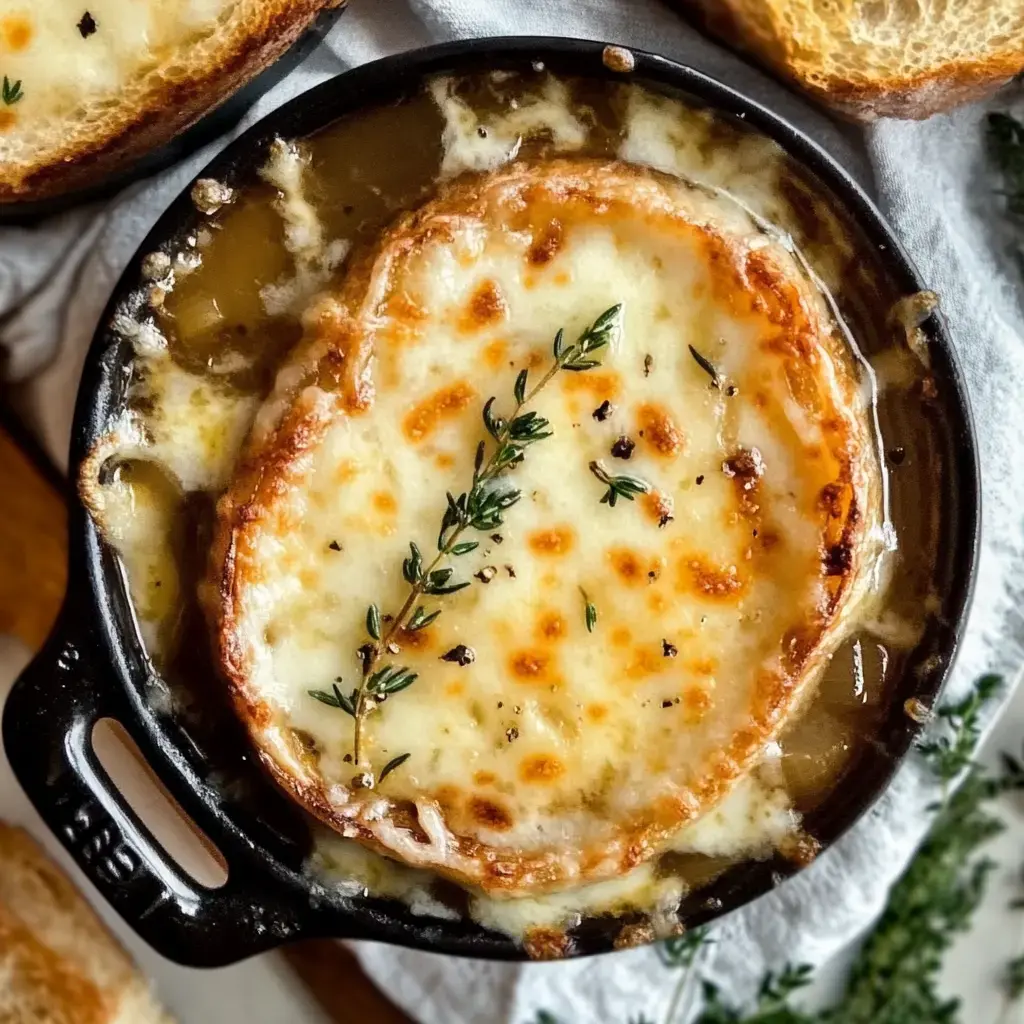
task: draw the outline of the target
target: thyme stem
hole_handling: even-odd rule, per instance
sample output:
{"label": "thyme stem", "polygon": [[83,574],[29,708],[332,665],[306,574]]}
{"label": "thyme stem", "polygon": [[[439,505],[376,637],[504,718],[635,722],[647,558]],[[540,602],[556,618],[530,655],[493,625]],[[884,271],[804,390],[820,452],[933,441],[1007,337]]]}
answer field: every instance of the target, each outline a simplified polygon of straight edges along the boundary
{"label": "thyme stem", "polygon": [[[468,529],[489,530],[502,523],[501,513],[519,500],[520,492],[513,489],[498,494],[489,486],[501,473],[522,461],[525,447],[551,435],[548,421],[532,412],[521,413],[561,370],[585,371],[601,364],[587,356],[607,345],[620,323],[621,305],[615,305],[600,315],[572,346],[564,347],[561,329],[555,337],[552,363],[542,378],[527,392],[528,370],[519,371],[514,390],[515,404],[511,417],[498,418],[491,412],[492,398],[483,407],[483,421],[496,446],[485,463],[483,456],[485,441],[478,446],[471,490],[457,499],[448,494],[448,504],[439,533],[437,554],[423,570],[418,547],[411,545],[412,557],[404,565],[405,578],[411,583],[409,594],[382,637],[365,646],[360,682],[351,699],[354,720],[353,759],[356,768],[369,767],[363,761],[365,720],[376,702],[371,684],[389,669],[380,667],[383,656],[393,645],[423,596],[452,593],[469,583],[448,584],[452,570],[440,568],[451,556],[467,553],[478,545],[460,541]],[[377,687],[382,696],[409,684],[417,677],[403,668]],[[436,616],[426,617],[416,613],[421,628]],[[368,622],[378,620],[377,606],[372,606]]]}

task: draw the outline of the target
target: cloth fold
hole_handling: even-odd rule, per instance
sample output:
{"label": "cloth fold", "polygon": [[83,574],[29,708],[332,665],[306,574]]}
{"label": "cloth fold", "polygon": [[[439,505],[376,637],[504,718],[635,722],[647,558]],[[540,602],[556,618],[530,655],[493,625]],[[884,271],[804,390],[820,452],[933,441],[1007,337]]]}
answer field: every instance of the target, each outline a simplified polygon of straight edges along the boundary
{"label": "cloth fold", "polygon": [[[866,131],[838,124],[779,84],[707,41],[656,0],[539,0],[527,5],[518,0],[352,0],[348,13],[304,64],[260,101],[235,132],[153,180],[137,184],[102,207],[75,211],[34,229],[0,230],[0,341],[8,377],[18,381],[18,404],[59,465],[65,465],[76,379],[93,330],[121,269],[162,210],[218,148],[264,113],[327,77],[377,57],[455,38],[516,33],[594,38],[651,50],[719,78],[786,117],[832,153],[875,196],[929,283],[940,295],[967,376],[981,443],[985,517],[977,596],[949,691],[955,697],[982,671],[1000,671],[1011,679],[1024,658],[1024,627],[1019,612],[1024,563],[1024,476],[1013,469],[1024,439],[1024,288],[1006,248],[1009,238],[998,190],[984,159],[984,104],[921,123],[883,122]],[[882,909],[890,883],[899,875],[927,828],[932,786],[918,764],[907,763],[880,801],[848,835],[793,881],[719,923],[714,945],[701,950],[701,972],[740,998],[767,969],[791,962],[823,963],[852,942]],[[541,1008],[572,1024],[625,1021],[631,1017],[663,1018],[676,980],[650,948],[560,964],[482,963],[358,942],[354,948],[369,976],[413,1017],[425,1024],[532,1024]],[[1020,88],[998,98],[992,105],[1024,112]],[[696,994],[685,991],[674,1021],[687,1020]]]}

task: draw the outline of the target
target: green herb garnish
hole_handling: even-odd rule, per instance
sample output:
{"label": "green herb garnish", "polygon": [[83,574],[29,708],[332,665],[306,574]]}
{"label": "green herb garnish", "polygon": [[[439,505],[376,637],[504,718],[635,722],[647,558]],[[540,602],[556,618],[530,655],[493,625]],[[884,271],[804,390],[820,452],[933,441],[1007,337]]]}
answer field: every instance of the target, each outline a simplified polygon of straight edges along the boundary
{"label": "green herb garnish", "polygon": [[367,608],[365,623],[369,641],[359,649],[363,667],[359,684],[347,698],[336,684],[332,693],[308,691],[313,698],[351,714],[354,720],[352,761],[362,774],[357,776],[360,785],[370,788],[409,758],[405,753],[391,760],[375,781],[364,758],[364,729],[366,717],[386,699],[413,684],[418,676],[406,667],[380,663],[385,654],[397,651],[396,641],[402,631],[423,630],[439,616],[440,608],[429,613],[420,602],[421,598],[451,595],[471,584],[454,578],[454,569],[442,563],[475,550],[479,542],[461,539],[467,530],[491,533],[503,525],[505,512],[521,500],[521,490],[503,483],[503,473],[522,462],[528,447],[552,435],[549,420],[525,408],[559,371],[584,372],[601,364],[593,355],[606,347],[620,327],[622,306],[614,305],[601,314],[572,345],[565,346],[563,329],[554,336],[552,365],[531,389],[528,369],[521,370],[513,386],[514,407],[507,419],[494,412],[495,396],[486,401],[482,411],[483,426],[495,445],[488,457],[486,441],[481,440],[476,450],[472,483],[468,491],[456,497],[449,491],[436,542],[436,554],[428,564],[419,546],[412,541],[401,571],[411,590],[398,613],[391,618],[386,632],[382,632],[382,616],[376,603]]}
{"label": "green herb garnish", "polygon": [[5,105],[13,105],[22,99],[24,94],[21,88],[22,84],[21,79],[12,83],[5,74],[0,89],[0,98]]}
{"label": "green herb garnish", "polygon": [[692,965],[697,954],[702,948],[713,943],[708,934],[709,930],[706,926],[685,932],[681,935],[663,941],[658,947],[658,954],[665,966],[677,968],[688,968]]}
{"label": "green herb garnish", "polygon": [[381,782],[384,778],[410,758],[411,754],[408,752],[397,756],[389,761],[381,770],[378,777],[377,782]]}
{"label": "green herb garnish", "polygon": [[320,690],[308,690],[310,696],[327,705],[344,711],[351,716],[355,717],[355,700],[357,693],[354,689],[349,696],[343,694],[335,682],[332,686],[332,693]]}
{"label": "green herb garnish", "polygon": [[714,388],[719,388],[721,384],[721,378],[719,372],[715,366],[692,345],[688,346],[690,354],[696,362],[708,375]]}
{"label": "green herb garnish", "polygon": [[948,727],[946,734],[933,739],[929,738],[919,743],[919,749],[944,786],[948,786],[969,766],[979,737],[980,727],[980,713],[983,707],[998,691],[1002,684],[1001,678],[994,675],[987,675],[980,678],[969,695],[956,704],[940,708],[936,719]]}
{"label": "green herb garnish", "polygon": [[585,622],[587,631],[592,633],[596,625],[598,616],[596,607],[590,600],[585,590],[580,586],[580,592],[583,598],[585,605]]}
{"label": "green herb garnish", "polygon": [[792,1009],[787,1002],[791,996],[811,982],[812,969],[809,965],[787,966],[779,974],[767,973],[763,979],[754,1006],[749,1013],[738,1011],[722,1001],[720,992],[717,987],[707,982],[703,984],[705,1006],[696,1024],[812,1024],[813,1019]]}
{"label": "green herb garnish", "polygon": [[633,502],[636,494],[648,493],[651,489],[651,485],[642,479],[627,475],[613,475],[608,473],[602,462],[596,460],[589,463],[589,469],[608,489],[600,499],[601,503],[607,503],[610,507],[614,507],[620,497]]}

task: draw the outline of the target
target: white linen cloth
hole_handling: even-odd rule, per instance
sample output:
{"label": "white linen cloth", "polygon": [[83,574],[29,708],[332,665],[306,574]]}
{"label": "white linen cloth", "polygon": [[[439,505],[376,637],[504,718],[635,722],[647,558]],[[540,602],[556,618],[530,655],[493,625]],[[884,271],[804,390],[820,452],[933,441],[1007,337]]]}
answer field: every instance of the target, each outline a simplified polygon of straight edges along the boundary
{"label": "white linen cloth", "polygon": [[[655,0],[354,0],[321,48],[256,106],[239,130],[289,98],[337,72],[384,55],[444,40],[511,33],[596,38],[654,51],[715,76],[764,103],[802,128],[844,164],[878,200],[931,287],[939,292],[969,383],[981,446],[985,518],[977,596],[948,695],[955,696],[983,671],[1000,671],[1011,679],[1024,658],[1024,628],[1019,611],[1024,565],[1024,476],[1016,466],[1024,444],[1024,283],[1007,251],[1009,230],[984,153],[984,104],[919,123],[882,122],[866,131],[835,123],[791,92],[713,45]],[[164,207],[228,138],[224,139],[156,178],[135,185],[108,203],[66,214],[33,229],[0,229],[0,341],[8,377],[19,382],[18,403],[57,462],[64,465],[77,376],[92,332],[122,268]],[[715,944],[702,952],[702,971],[740,998],[765,970],[788,961],[822,963],[844,948],[873,920],[927,827],[926,805],[935,793],[921,766],[910,762],[864,821],[795,880],[720,923]],[[663,967],[652,948],[559,964],[497,964],[463,960],[358,942],[354,947],[368,973],[405,1011],[424,1024],[530,1024],[542,1007],[567,1024],[622,1022],[640,1015],[660,1019],[677,976]],[[1024,96],[1018,86],[988,105],[1024,111]],[[686,1021],[692,1001],[687,993],[676,1020]]]}

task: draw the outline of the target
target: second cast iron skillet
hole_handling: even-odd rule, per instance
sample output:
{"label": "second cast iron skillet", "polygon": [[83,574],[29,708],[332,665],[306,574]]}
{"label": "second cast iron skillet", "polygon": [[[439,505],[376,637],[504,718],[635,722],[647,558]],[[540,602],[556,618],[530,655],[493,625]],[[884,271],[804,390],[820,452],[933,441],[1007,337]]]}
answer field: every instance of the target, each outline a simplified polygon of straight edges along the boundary
{"label": "second cast iron skillet", "polygon": [[[3,717],[4,741],[13,769],[38,810],[107,900],[157,951],[184,964],[222,965],[294,939],[329,936],[372,939],[456,954],[517,960],[525,954],[512,940],[471,923],[415,916],[400,902],[363,895],[342,897],[324,892],[301,870],[309,840],[304,818],[245,756],[240,726],[220,709],[210,709],[220,744],[210,744],[211,721],[163,714],[149,699],[153,669],[143,650],[118,561],[102,540],[80,504],[73,501],[70,518],[71,565],[67,600],[54,633],[11,692]],[[926,323],[936,389],[934,426],[944,469],[935,499],[942,503],[936,588],[942,605],[899,679],[890,681],[887,706],[876,733],[832,795],[804,820],[807,830],[826,847],[843,834],[880,795],[919,729],[902,711],[909,696],[931,703],[941,689],[956,651],[973,580],[979,516],[976,452],[964,385],[944,323],[934,315]],[[304,137],[349,112],[406,96],[433,73],[525,68],[541,59],[554,73],[615,78],[602,62],[602,44],[575,40],[506,38],[465,41],[389,58],[349,71],[283,106],[236,140],[200,174],[233,184],[250,182],[272,137]],[[849,212],[898,295],[921,291],[922,284],[887,225],[852,179],[809,139],[769,111],[703,74],[653,55],[638,53],[632,79],[745,123],[773,138]],[[92,752],[91,729],[105,716],[124,724],[161,780],[227,858],[229,878],[219,890],[201,887],[169,860],[121,797]],[[109,328],[113,309],[141,285],[140,258],[159,248],[167,250],[197,227],[198,216],[185,190],[160,219],[116,287],[88,355],[74,421],[71,474],[125,404],[132,357],[130,346]],[[688,928],[712,920],[767,892],[797,870],[792,862],[780,858],[737,866],[684,901],[679,913]],[[577,954],[609,951],[622,922],[596,917],[575,931]]]}

